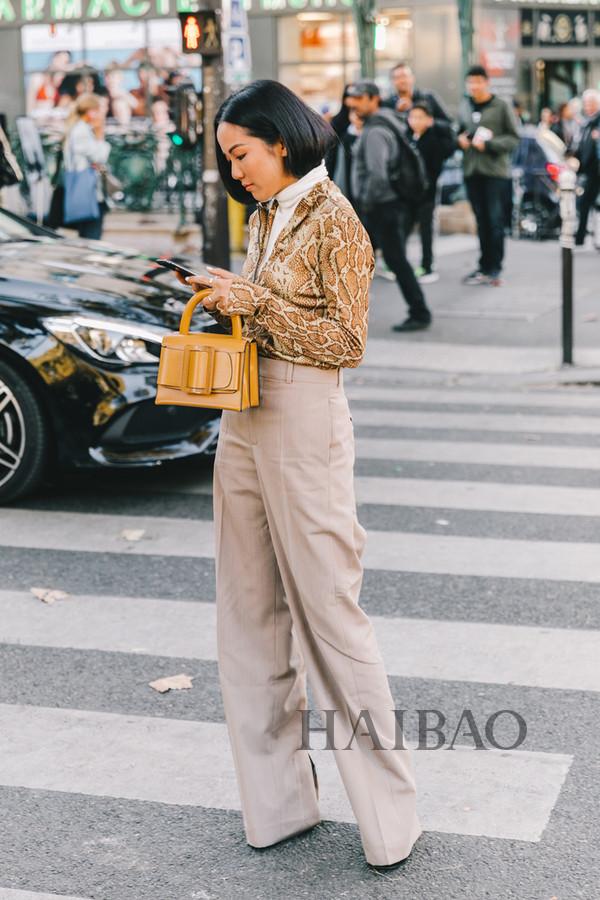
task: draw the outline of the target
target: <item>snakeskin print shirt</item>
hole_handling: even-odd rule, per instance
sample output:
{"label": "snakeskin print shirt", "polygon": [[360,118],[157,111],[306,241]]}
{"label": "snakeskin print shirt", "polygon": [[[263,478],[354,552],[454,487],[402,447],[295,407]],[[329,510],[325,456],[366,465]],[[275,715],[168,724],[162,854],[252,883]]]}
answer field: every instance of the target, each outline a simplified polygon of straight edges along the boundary
{"label": "snakeskin print shirt", "polygon": [[[269,231],[275,214],[275,205],[259,207],[249,221],[249,249],[241,274],[232,283],[226,312],[244,316],[244,335],[257,340],[259,355],[321,368],[354,367],[359,365],[364,354],[367,336],[369,289],[374,267],[373,250],[368,236],[350,203],[331,180],[325,179],[313,187],[299,202],[289,222],[285,225],[255,282],[254,276],[267,244]],[[231,331],[230,319],[215,312],[214,316],[227,331]]]}

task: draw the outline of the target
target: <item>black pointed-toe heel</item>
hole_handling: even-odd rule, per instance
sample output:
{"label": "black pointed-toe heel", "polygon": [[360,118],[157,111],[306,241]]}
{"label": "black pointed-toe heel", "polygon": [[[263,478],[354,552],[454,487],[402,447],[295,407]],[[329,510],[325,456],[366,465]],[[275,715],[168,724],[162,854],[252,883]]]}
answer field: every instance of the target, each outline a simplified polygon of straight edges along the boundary
{"label": "black pointed-toe heel", "polygon": [[317,801],[319,798],[319,790],[317,774],[315,765],[312,759],[309,754],[309,758],[311,765],[312,769],[313,779],[315,786]]}

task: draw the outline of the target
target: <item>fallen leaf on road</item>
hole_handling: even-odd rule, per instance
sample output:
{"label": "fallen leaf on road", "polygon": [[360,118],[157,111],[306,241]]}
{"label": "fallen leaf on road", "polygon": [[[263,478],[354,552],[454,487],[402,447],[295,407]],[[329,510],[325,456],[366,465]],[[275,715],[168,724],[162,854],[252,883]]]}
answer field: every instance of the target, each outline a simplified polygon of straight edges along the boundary
{"label": "fallen leaf on road", "polygon": [[182,673],[174,676],[169,676],[153,681],[148,685],[158,692],[164,693],[172,689],[174,690],[189,689],[192,687],[192,681],[191,677]]}
{"label": "fallen leaf on road", "polygon": [[598,315],[595,313],[588,313],[583,316],[582,319],[583,322],[594,322],[598,321]]}
{"label": "fallen leaf on road", "polygon": [[145,529],[124,529],[121,533],[121,537],[128,541],[137,541],[141,540],[145,533]]}
{"label": "fallen leaf on road", "polygon": [[525,440],[529,442],[537,442],[541,440],[541,436],[539,435],[532,434],[528,434],[526,435],[525,436]]}
{"label": "fallen leaf on road", "polygon": [[63,591],[39,587],[31,587],[31,592],[36,598],[48,604],[52,604],[56,601],[65,599],[69,597],[69,594]]}

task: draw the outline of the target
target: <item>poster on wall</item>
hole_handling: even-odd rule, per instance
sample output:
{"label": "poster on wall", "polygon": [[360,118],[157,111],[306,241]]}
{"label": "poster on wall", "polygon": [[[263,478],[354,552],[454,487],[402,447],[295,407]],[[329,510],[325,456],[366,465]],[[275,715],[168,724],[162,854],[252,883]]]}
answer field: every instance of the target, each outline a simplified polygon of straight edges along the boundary
{"label": "poster on wall", "polygon": [[247,17],[244,0],[223,0],[222,9],[222,26],[224,61],[225,81],[231,87],[239,87],[249,82],[252,77],[252,61]]}
{"label": "poster on wall", "polygon": [[486,9],[481,11],[479,21],[479,44],[480,60],[490,75],[493,92],[511,102],[516,93],[517,55],[521,33],[521,22],[518,10],[496,9]]}
{"label": "poster on wall", "polygon": [[169,106],[174,87],[183,80],[191,80],[198,89],[201,81],[200,58],[182,56],[178,23],[176,19],[140,20],[90,22],[49,25],[42,24],[26,25],[21,30],[25,76],[27,113],[42,124],[59,124],[65,119],[74,100],[83,92],[94,92],[108,97],[108,117],[121,125],[127,126],[134,118],[152,119],[155,115],[164,118],[165,108]]}

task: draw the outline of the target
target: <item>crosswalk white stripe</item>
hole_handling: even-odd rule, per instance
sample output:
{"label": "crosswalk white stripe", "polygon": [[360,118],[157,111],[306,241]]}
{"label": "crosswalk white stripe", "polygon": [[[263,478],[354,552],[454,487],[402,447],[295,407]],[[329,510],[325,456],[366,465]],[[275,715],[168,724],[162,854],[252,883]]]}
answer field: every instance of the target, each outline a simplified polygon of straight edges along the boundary
{"label": "crosswalk white stripe", "polygon": [[[523,541],[430,534],[411,534],[395,531],[370,531],[364,559],[365,568],[403,572],[419,572],[444,575],[479,575],[487,577],[545,579],[552,581],[600,582],[600,555],[597,544],[554,541]],[[87,513],[61,513],[7,508],[0,513],[0,546],[60,550],[67,548],[86,552],[199,557],[214,556],[213,527],[212,521],[159,518],[144,516],[110,516]],[[141,540],[130,541],[121,536],[124,529],[144,532]]]}
{"label": "crosswalk white stripe", "polygon": [[[600,691],[600,631],[550,628],[393,617],[371,616],[387,672],[392,676],[530,686],[550,689]],[[209,603],[101,596],[82,596],[58,602],[49,607],[25,593],[0,591],[0,643],[132,653],[177,658],[216,660],[216,608]]]}
{"label": "crosswalk white stripe", "polygon": [[[600,553],[597,545],[590,543],[496,539],[441,535],[370,531],[363,563],[367,569],[492,577],[506,577],[600,583]],[[213,521],[149,517],[47,512],[13,509],[0,511],[0,546],[92,552],[110,552],[140,555],[166,555],[174,557],[210,557],[214,556]],[[122,536],[123,529],[144,532],[141,540],[129,541]]]}
{"label": "crosswalk white stripe", "polygon": [[401,386],[394,387],[359,384],[347,379],[345,387],[346,394],[350,400],[367,400],[375,407],[378,402],[393,403],[451,404],[492,406],[516,406],[536,408],[586,409],[600,412],[600,390],[568,389],[554,393],[538,391],[499,391],[452,388],[416,388]]}
{"label": "crosswalk white stripe", "polygon": [[357,477],[355,483],[358,503],[430,508],[435,507],[467,510],[509,512],[528,514],[567,515],[600,517],[600,489],[583,489],[560,486],[546,486],[445,480]]}
{"label": "crosswalk white stripe", "polygon": [[424,428],[440,430],[500,431],[508,434],[517,433],[546,433],[588,435],[600,435],[600,417],[566,416],[552,416],[506,413],[482,413],[426,412],[427,411],[367,409],[360,408],[352,411],[354,425],[403,428]]}
{"label": "crosswalk white stripe", "polygon": [[600,470],[600,453],[598,448],[550,446],[536,443],[527,444],[462,442],[456,441],[376,439],[357,437],[355,443],[357,458],[366,459],[392,460],[397,462],[408,461],[490,465],[562,468]]}
{"label": "crosswalk white stripe", "polygon": [[600,583],[600,553],[597,544],[542,541],[527,541],[387,532],[370,532],[365,557],[365,565],[369,569],[444,574],[575,581]]}
{"label": "crosswalk white stripe", "polygon": [[71,896],[73,895],[59,895],[55,893],[36,892],[14,889],[4,888],[0,887],[0,900],[86,900],[86,898]]}
{"label": "crosswalk white stripe", "polygon": [[[403,478],[385,478],[360,476],[355,478],[356,497],[359,504],[375,504],[389,506],[410,506],[426,508],[444,508],[537,514],[587,516],[600,516],[600,489],[555,486],[477,482],[454,480]],[[210,496],[212,492],[212,479],[208,473],[187,474],[168,477],[154,483],[151,489],[153,493],[174,493]],[[148,486],[136,486],[130,484],[133,490],[148,491]]]}
{"label": "crosswalk white stripe", "polygon": [[[225,724],[15,705],[0,705],[0,784],[42,790],[222,809],[239,809],[239,801]],[[417,783],[421,786],[420,811],[426,830],[539,842],[572,761],[570,755],[522,751],[479,751],[455,747],[453,752],[426,750],[414,752]],[[339,778],[331,750],[311,750],[318,768],[322,814],[325,819],[355,822]]]}
{"label": "crosswalk white stripe", "polygon": [[[561,361],[560,347],[526,347],[439,343],[420,341],[410,341],[400,338],[393,340],[369,338],[364,359],[364,366],[391,369],[405,369],[454,373],[521,374],[537,372],[552,372],[559,368]],[[579,348],[577,354],[578,366],[600,368],[600,352],[594,348]]]}

